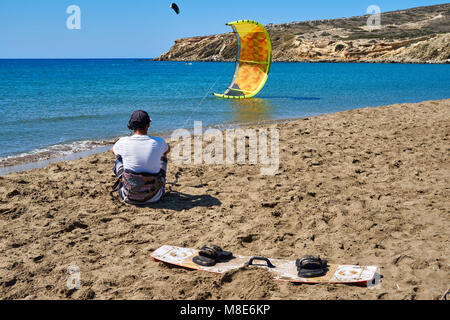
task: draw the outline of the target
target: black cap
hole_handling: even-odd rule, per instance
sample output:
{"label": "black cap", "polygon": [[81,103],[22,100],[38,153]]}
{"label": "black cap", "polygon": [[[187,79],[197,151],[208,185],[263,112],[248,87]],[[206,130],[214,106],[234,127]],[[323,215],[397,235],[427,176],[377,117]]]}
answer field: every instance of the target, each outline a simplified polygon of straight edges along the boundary
{"label": "black cap", "polygon": [[135,110],[132,114],[129,121],[128,126],[129,130],[134,130],[144,128],[151,122],[151,119],[146,111],[142,110]]}

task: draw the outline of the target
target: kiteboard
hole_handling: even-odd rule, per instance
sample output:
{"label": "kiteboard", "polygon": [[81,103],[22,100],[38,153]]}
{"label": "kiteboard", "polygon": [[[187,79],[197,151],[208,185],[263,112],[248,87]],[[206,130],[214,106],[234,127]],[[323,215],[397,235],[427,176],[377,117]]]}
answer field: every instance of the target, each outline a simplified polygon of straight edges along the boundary
{"label": "kiteboard", "polygon": [[258,267],[267,269],[273,276],[274,280],[298,283],[308,283],[351,284],[364,286],[368,286],[375,283],[378,267],[374,266],[341,265],[335,264],[328,264],[326,274],[320,277],[306,278],[299,277],[297,268],[296,261],[290,260],[235,255],[230,259],[224,262],[220,262],[213,266],[202,266],[193,262],[193,258],[199,254],[199,250],[190,248],[186,248],[167,245],[163,245],[151,254],[155,261],[163,262],[169,264],[191,269],[217,273],[223,273],[246,266],[251,268]]}

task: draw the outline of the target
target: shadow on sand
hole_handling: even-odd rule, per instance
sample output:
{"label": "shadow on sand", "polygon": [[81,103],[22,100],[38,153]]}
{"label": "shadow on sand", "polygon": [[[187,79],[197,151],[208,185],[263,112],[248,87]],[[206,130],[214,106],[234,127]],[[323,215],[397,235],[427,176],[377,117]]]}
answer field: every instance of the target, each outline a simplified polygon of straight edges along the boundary
{"label": "shadow on sand", "polygon": [[192,195],[172,190],[167,190],[166,192],[159,202],[150,204],[142,205],[136,205],[137,207],[159,209],[168,209],[178,211],[187,210],[191,209],[195,207],[205,207],[220,206],[221,202],[216,198],[212,196],[207,194],[201,195]]}

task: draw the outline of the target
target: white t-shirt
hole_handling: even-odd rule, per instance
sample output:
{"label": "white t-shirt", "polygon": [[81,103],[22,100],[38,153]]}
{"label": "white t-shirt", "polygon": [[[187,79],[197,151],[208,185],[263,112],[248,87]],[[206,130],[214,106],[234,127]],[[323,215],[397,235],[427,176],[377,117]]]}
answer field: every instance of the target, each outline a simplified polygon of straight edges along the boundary
{"label": "white t-shirt", "polygon": [[146,135],[132,135],[134,136],[122,137],[114,144],[113,149],[115,155],[119,155],[122,157],[124,169],[128,169],[138,173],[144,172],[153,173],[158,173],[160,170],[161,158],[168,149],[168,144],[160,137],[150,137]]}

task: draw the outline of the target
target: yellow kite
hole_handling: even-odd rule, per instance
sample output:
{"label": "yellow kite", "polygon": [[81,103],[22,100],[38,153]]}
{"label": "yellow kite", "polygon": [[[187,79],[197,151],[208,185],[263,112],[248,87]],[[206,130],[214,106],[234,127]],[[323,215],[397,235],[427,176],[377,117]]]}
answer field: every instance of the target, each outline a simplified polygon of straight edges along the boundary
{"label": "yellow kite", "polygon": [[265,28],[256,21],[246,20],[241,20],[233,22],[227,23],[233,30],[238,42],[238,48],[234,75],[230,84],[223,94],[214,93],[215,96],[223,98],[233,98],[237,99],[253,97],[262,89],[268,77],[271,64],[272,49],[269,35]]}

